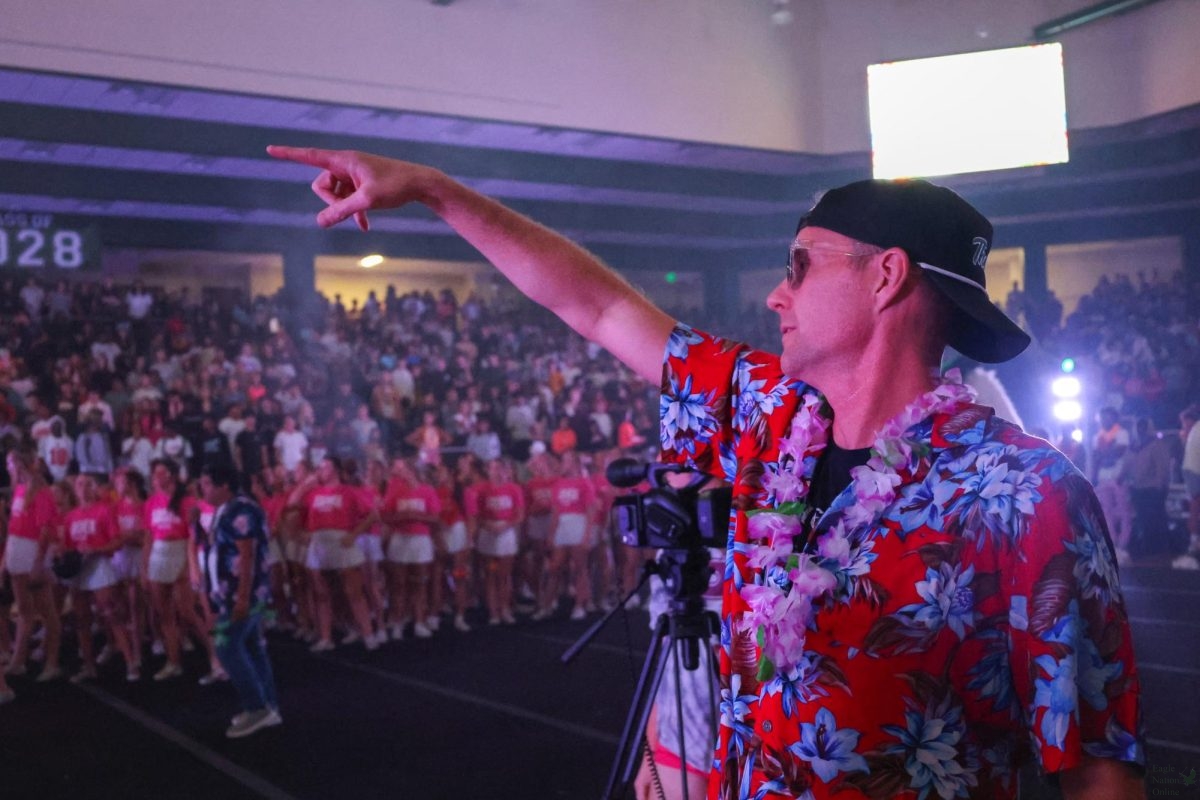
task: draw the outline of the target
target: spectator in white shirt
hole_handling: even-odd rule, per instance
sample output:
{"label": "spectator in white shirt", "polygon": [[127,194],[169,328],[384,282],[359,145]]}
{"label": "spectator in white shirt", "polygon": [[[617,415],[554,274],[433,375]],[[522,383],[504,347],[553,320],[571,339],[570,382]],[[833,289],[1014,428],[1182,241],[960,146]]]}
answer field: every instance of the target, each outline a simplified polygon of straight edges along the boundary
{"label": "spectator in white shirt", "polygon": [[297,429],[295,418],[289,415],[284,418],[283,428],[275,435],[274,446],[276,457],[276,463],[282,466],[287,473],[294,473],[296,469],[303,461],[309,442],[305,434]]}
{"label": "spectator in white shirt", "polygon": [[154,302],[153,296],[145,288],[139,280],[126,295],[125,300],[129,318],[138,321],[146,319],[152,309]]}
{"label": "spectator in white shirt", "polygon": [[61,419],[55,418],[50,425],[50,433],[39,440],[38,445],[38,454],[43,463],[47,466],[55,482],[63,480],[68,473],[74,450],[74,440],[65,433],[65,427]]}
{"label": "spectator in white shirt", "polygon": [[143,433],[141,422],[135,418],[132,423],[130,436],[124,439],[121,446],[121,457],[123,463],[141,474],[144,478],[149,478],[152,461],[155,456],[155,444],[147,437]]}
{"label": "spectator in white shirt", "polygon": [[236,438],[246,427],[242,405],[235,403],[230,405],[225,415],[218,424],[218,430],[226,436],[230,445],[231,453],[235,448]]}

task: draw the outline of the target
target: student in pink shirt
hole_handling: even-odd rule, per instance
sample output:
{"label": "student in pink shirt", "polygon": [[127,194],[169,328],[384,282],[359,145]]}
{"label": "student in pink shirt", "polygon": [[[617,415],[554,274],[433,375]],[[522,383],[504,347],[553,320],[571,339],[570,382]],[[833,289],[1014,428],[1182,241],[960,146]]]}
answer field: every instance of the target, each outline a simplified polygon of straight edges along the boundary
{"label": "student in pink shirt", "polygon": [[558,464],[554,457],[545,451],[545,446],[537,442],[538,451],[533,451],[527,465],[530,476],[525,485],[527,507],[528,511],[522,553],[518,556],[517,569],[518,586],[527,585],[534,595],[532,599],[535,604],[540,604],[542,598],[546,564],[548,559],[553,532],[553,523],[551,503],[554,484],[558,477]]}
{"label": "student in pink shirt", "polygon": [[[264,486],[262,477],[269,475],[264,471],[263,476],[255,475],[251,478],[252,493],[263,508],[267,522],[269,535],[267,561],[269,568],[269,576],[272,609],[275,613],[279,630],[287,632],[296,630],[296,618],[284,588],[288,580],[284,541],[281,531],[282,519],[286,507],[287,495],[281,472],[278,483],[273,483],[269,494]],[[274,475],[270,475],[271,481],[275,480]]]}
{"label": "student in pink shirt", "polygon": [[116,495],[114,509],[118,532],[124,545],[113,556],[113,564],[121,584],[118,590],[127,609],[131,627],[130,633],[136,667],[140,668],[140,650],[147,630],[148,602],[143,586],[141,569],[144,562],[147,536],[144,526],[145,480],[141,473],[131,467],[121,467],[114,472],[114,489]]}
{"label": "student in pink shirt", "polygon": [[561,456],[560,477],[554,482],[551,494],[552,536],[550,557],[539,609],[534,615],[534,619],[543,619],[552,615],[560,599],[563,570],[569,565],[573,578],[575,593],[575,604],[571,614],[572,620],[581,620],[593,609],[590,574],[588,568],[588,555],[591,517],[597,501],[592,481],[583,476],[578,454],[574,451],[567,451]]}
{"label": "student in pink shirt", "polygon": [[6,461],[13,488],[4,559],[4,565],[12,580],[18,616],[14,654],[7,668],[7,675],[25,675],[31,638],[39,618],[45,629],[45,662],[37,680],[43,682],[60,678],[62,673],[59,663],[61,636],[61,622],[49,575],[48,562],[55,543],[55,530],[58,514],[53,494],[37,464],[33,450],[24,448],[9,453]]}
{"label": "student in pink shirt", "polygon": [[357,460],[344,461],[345,482],[359,493],[361,502],[374,513],[374,522],[356,537],[356,545],[363,554],[364,559],[360,569],[369,612],[376,625],[376,636],[380,643],[386,641],[384,618],[384,569],[380,565],[385,561],[384,546],[384,526],[380,514],[383,495],[387,489],[380,485],[385,483],[385,466],[379,462],[369,464],[366,481],[360,477]]}
{"label": "student in pink shirt", "polygon": [[442,507],[436,491],[430,484],[420,481],[414,467],[402,458],[395,458],[392,463],[387,491],[382,503],[383,520],[388,527],[386,553],[386,565],[391,596],[391,633],[393,641],[401,639],[405,625],[412,619],[413,635],[419,638],[429,638],[437,624],[437,618],[429,613],[429,586],[435,554],[433,531]]}
{"label": "student in pink shirt", "polygon": [[154,676],[155,681],[169,680],[182,675],[181,635],[189,633],[206,648],[210,663],[210,676],[222,672],[210,638],[197,609],[196,599],[188,579],[188,521],[196,502],[187,496],[186,488],[179,480],[179,466],[169,459],[156,459],[152,464],[151,476],[154,492],[145,502],[143,510],[144,526],[151,540],[143,570],[155,617],[162,633],[167,659],[165,664]]}
{"label": "student in pink shirt", "polygon": [[488,481],[474,488],[473,501],[469,506],[464,498],[468,516],[475,517],[478,533],[477,548],[484,561],[485,602],[489,613],[488,625],[515,624],[512,608],[513,602],[512,567],[519,548],[518,530],[525,517],[524,490],[513,479],[513,471],[509,462],[502,458],[488,463]]}
{"label": "student in pink shirt", "polygon": [[439,514],[435,556],[436,560],[430,595],[431,607],[436,615],[442,607],[442,591],[448,580],[453,592],[454,628],[460,632],[470,632],[470,627],[465,618],[465,614],[471,603],[471,587],[473,548],[465,517],[456,494],[456,478],[443,462],[432,467],[432,482],[437,493],[441,510]]}
{"label": "student in pink shirt", "polygon": [[97,674],[92,636],[93,606],[112,642],[124,658],[129,682],[138,681],[140,674],[127,629],[126,609],[119,591],[119,577],[112,563],[112,555],[123,547],[124,541],[120,533],[113,506],[101,501],[95,478],[85,472],[74,479],[74,489],[78,505],[66,513],[64,549],[78,551],[83,557],[83,567],[71,586],[72,606],[75,612],[81,662],[80,671],[71,678],[72,682],[94,679]]}
{"label": "student in pink shirt", "polygon": [[378,649],[380,642],[374,632],[363,585],[361,568],[365,558],[356,543],[357,536],[370,527],[378,519],[376,511],[364,503],[358,491],[342,482],[342,470],[339,459],[327,455],[320,463],[316,472],[297,485],[289,497],[289,504],[301,508],[304,527],[309,537],[306,563],[311,581],[319,639],[310,649],[314,652],[333,650],[332,636],[333,614],[329,574],[335,571],[361,638],[368,650]]}

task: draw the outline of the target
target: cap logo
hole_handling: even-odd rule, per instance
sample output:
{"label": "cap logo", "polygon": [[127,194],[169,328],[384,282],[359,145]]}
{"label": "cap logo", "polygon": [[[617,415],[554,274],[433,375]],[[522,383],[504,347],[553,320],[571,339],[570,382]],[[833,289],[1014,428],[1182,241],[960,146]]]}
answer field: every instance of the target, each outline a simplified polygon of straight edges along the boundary
{"label": "cap logo", "polygon": [[982,237],[975,237],[972,241],[973,251],[972,262],[974,266],[980,269],[984,268],[988,255],[989,249],[987,239]]}

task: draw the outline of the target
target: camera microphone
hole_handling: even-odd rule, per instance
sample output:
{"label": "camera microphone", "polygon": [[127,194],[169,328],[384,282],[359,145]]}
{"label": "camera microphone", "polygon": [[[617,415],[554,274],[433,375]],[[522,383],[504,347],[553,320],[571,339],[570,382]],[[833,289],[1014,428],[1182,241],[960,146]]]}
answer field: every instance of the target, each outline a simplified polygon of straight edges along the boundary
{"label": "camera microphone", "polygon": [[646,479],[648,472],[647,465],[633,458],[619,458],[608,464],[606,468],[606,477],[609,483],[618,488],[631,488],[636,486]]}

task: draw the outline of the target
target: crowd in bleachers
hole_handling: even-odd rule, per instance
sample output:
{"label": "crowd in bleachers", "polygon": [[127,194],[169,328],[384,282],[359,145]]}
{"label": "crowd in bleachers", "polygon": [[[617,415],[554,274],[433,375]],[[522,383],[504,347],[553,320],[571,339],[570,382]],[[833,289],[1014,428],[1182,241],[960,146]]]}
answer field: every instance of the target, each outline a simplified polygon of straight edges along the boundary
{"label": "crowd in bleachers", "polygon": [[[180,674],[179,647],[191,637],[203,645],[206,616],[199,562],[212,512],[199,497],[196,478],[207,468],[236,469],[244,488],[267,509],[271,525],[277,623],[320,651],[359,639],[371,650],[389,640],[434,635],[447,609],[454,627],[467,632],[470,616],[491,624],[513,624],[520,610],[539,620],[556,612],[563,595],[573,598],[563,612],[579,618],[612,603],[633,584],[640,561],[612,544],[606,509],[614,493],[603,479],[604,464],[618,454],[643,455],[656,438],[657,387],[647,383],[516,295],[457,299],[452,292],[370,295],[361,306],[335,298],[301,314],[285,299],[116,285],[112,280],[47,284],[0,280],[0,445],[8,465],[0,479],[16,529],[28,529],[31,509],[47,507],[34,526],[37,566],[0,591],[0,656],[10,675],[25,675],[36,629],[44,681],[60,675],[58,618],[67,607],[80,647],[79,680],[90,679],[110,651],[93,656],[87,632],[95,620],[113,646],[128,633],[127,675],[139,680],[144,645],[166,659],[154,676],[164,681]],[[159,531],[148,510],[162,497],[190,543],[165,596],[158,539],[174,539],[170,524]],[[77,543],[67,528],[71,513],[105,503],[116,520],[114,541]],[[318,498],[332,494],[353,511],[330,547],[319,546],[329,529]],[[71,550],[83,551],[82,577],[54,577],[53,559]],[[110,579],[96,580],[91,564],[100,556],[123,563]],[[220,665],[213,659],[207,680],[221,679]]]}
{"label": "crowd in bleachers", "polygon": [[[0,478],[9,513],[47,504],[40,561],[75,549],[65,521],[99,502],[111,505],[116,541],[102,545],[120,567],[101,589],[82,589],[78,579],[34,571],[48,589],[35,598],[26,579],[0,589],[0,658],[10,674],[25,674],[35,629],[41,638],[42,680],[60,675],[58,616],[69,607],[81,658],[77,677],[88,679],[127,633],[127,675],[140,679],[143,648],[166,659],[154,676],[164,680],[179,676],[179,647],[190,635],[203,645],[209,618],[197,566],[210,514],[196,492],[196,477],[211,467],[237,471],[244,489],[266,507],[272,528],[273,601],[278,625],[321,651],[343,640],[375,648],[387,641],[434,635],[444,619],[464,633],[475,623],[513,624],[522,610],[534,621],[562,611],[579,619],[617,600],[633,585],[638,560],[613,545],[607,512],[615,493],[603,478],[604,465],[619,454],[644,456],[656,441],[657,390],[513,291],[459,299],[450,291],[370,294],[362,304],[320,299],[314,306],[226,291],[166,290],[105,280],[44,283],[10,276],[0,279],[0,450],[8,457]],[[1019,293],[1010,298],[1010,314],[1035,322],[1046,349],[1081,356],[1103,375],[1104,403],[1126,418],[1169,419],[1196,396],[1200,359],[1197,308],[1181,278],[1153,279],[1105,278],[1063,323]],[[153,585],[151,551],[160,536],[145,511],[158,496],[167,496],[190,544],[170,598]],[[764,306],[741,315],[733,334],[758,346],[772,347],[778,321]],[[353,512],[332,529],[313,499],[333,494]],[[95,620],[111,647],[94,655],[88,633]],[[207,680],[221,679],[220,665],[213,659]]]}
{"label": "crowd in bleachers", "polygon": [[1051,293],[1036,298],[1014,290],[1005,306],[1008,313],[1026,324],[1048,351],[1062,357],[1073,357],[1089,368],[1095,386],[1091,401],[1095,407],[1112,407],[1125,418],[1150,417],[1158,427],[1174,427],[1179,410],[1193,403],[1200,394],[1200,302],[1196,287],[1186,281],[1181,271],[1167,276],[1139,271],[1135,279],[1125,274],[1101,277],[1092,291],[1081,299],[1072,313],[1062,320],[1062,306]]}

